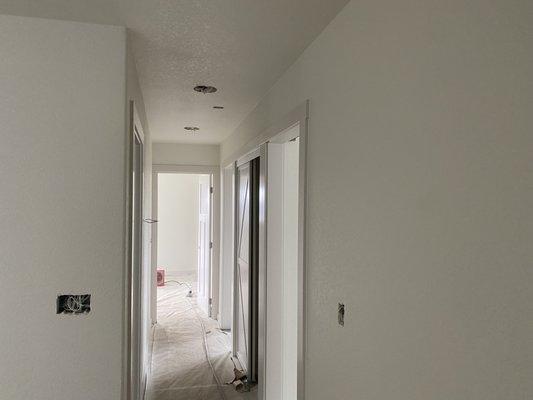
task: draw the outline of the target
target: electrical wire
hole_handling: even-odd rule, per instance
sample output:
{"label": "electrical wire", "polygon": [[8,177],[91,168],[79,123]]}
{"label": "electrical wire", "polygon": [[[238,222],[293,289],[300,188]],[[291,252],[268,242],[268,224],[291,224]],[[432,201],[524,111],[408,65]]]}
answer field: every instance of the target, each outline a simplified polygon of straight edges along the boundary
{"label": "electrical wire", "polygon": [[182,282],[175,280],[168,280],[163,282],[165,283],[165,284],[173,282],[174,283],[178,283],[180,285],[184,285],[188,287],[191,292],[193,290],[190,284],[186,282]]}
{"label": "electrical wire", "polygon": [[64,310],[68,312],[77,313],[79,313],[85,310],[85,303],[88,299],[91,296],[87,295],[70,295],[66,300],[64,304]]}

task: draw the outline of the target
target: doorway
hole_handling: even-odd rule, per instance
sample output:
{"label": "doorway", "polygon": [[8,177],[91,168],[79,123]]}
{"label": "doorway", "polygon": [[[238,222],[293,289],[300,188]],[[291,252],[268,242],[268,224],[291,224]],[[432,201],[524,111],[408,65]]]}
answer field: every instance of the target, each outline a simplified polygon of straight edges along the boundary
{"label": "doorway", "polygon": [[160,278],[159,285],[155,291],[157,307],[157,322],[154,329],[151,376],[147,396],[147,400],[176,399],[191,400],[248,399],[248,393],[237,393],[232,383],[235,379],[235,365],[231,356],[231,333],[222,329],[218,321],[218,305],[216,300],[218,295],[218,238],[217,231],[220,227],[217,220],[219,214],[217,193],[219,188],[220,172],[219,168],[170,166],[154,165],[153,180],[153,217],[156,222],[153,231],[154,273],[158,270]]}
{"label": "doorway", "polygon": [[[225,211],[224,222],[233,217],[234,234],[230,236],[224,228],[224,270],[231,261],[234,269],[234,292],[232,312],[234,332],[233,351],[249,383],[257,388],[257,400],[303,400],[305,396],[305,309],[306,291],[305,286],[306,232],[306,163],[308,102],[307,101],[261,135],[261,143],[255,143],[256,147],[231,164],[224,160],[224,177],[233,177],[233,195],[224,187],[224,204],[233,201],[234,213]],[[226,256],[229,248],[233,248],[233,258]]]}
{"label": "doorway", "polygon": [[205,174],[157,173],[157,194],[156,215],[157,222],[157,239],[155,251],[155,259],[158,277],[158,293],[164,290],[165,286],[181,283],[189,287],[190,295],[195,297],[197,304],[207,316],[211,316],[210,304],[211,262],[211,233],[212,229],[211,214],[211,175]]}
{"label": "doorway", "polygon": [[296,125],[274,137],[265,145],[268,158],[267,173],[267,231],[266,266],[267,270],[266,355],[266,364],[279,366],[276,368],[268,368],[266,372],[265,399],[295,400],[303,398],[303,388],[298,384],[303,374],[303,369],[299,362],[301,339],[300,313],[301,295],[303,272],[303,253],[299,253],[303,238],[303,202],[301,189],[304,183],[300,180],[304,171],[300,164],[300,126]]}

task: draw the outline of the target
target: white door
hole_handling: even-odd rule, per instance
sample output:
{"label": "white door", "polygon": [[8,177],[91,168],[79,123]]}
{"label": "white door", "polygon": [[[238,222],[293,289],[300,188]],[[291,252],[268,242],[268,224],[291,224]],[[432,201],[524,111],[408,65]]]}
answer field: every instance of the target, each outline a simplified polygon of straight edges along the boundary
{"label": "white door", "polygon": [[250,319],[250,209],[250,171],[249,162],[238,167],[237,174],[238,194],[237,201],[237,221],[236,244],[237,248],[236,257],[235,298],[235,307],[234,316],[235,320],[234,339],[234,347],[236,355],[240,362],[243,369],[246,371],[249,367]]}
{"label": "white door", "polygon": [[211,316],[210,298],[211,288],[210,286],[211,280],[211,221],[210,217],[211,213],[211,175],[200,175],[199,180],[199,211],[198,234],[198,276],[197,299],[199,307],[209,316]]}
{"label": "white door", "polygon": [[235,281],[234,338],[234,351],[241,365],[245,371],[249,382],[255,384],[258,380],[258,331],[259,315],[258,311],[259,303],[259,243],[258,239],[259,217],[259,156],[239,166],[237,172],[237,216]]}

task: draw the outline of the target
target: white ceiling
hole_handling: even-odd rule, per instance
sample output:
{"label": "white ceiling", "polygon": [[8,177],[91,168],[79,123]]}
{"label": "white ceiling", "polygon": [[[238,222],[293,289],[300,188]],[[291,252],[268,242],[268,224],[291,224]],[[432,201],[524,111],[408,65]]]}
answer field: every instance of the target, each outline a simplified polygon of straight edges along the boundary
{"label": "white ceiling", "polygon": [[[349,0],[0,0],[0,13],[100,23],[125,25],[131,30],[133,48],[144,98],[150,131],[155,142],[207,143],[220,143],[234,130],[275,82]],[[193,87],[199,84],[214,85],[220,90],[214,94],[201,94],[193,91]],[[201,130],[196,134],[186,134],[183,126],[198,126]],[[224,110],[213,110],[214,105],[225,106]]]}

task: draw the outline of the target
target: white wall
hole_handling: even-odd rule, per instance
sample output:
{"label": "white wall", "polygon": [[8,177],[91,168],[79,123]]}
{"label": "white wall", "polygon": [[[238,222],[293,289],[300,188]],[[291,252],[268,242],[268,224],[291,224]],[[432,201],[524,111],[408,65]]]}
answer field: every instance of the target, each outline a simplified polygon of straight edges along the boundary
{"label": "white wall", "polygon": [[[520,400],[533,397],[533,289],[532,203],[533,105],[533,3],[525,0],[467,1],[408,0],[390,1],[359,0],[351,2],[281,78],[233,136],[221,145],[222,160],[304,101],[310,99],[308,158],[308,227],[306,400],[339,399],[395,399]],[[337,325],[337,302],[346,304],[346,327]]]}
{"label": "white wall", "polygon": [[218,145],[177,144],[173,143],[154,143],[153,148],[153,164],[195,165],[210,166],[215,166],[219,165],[220,154]]}
{"label": "white wall", "polygon": [[198,191],[199,175],[189,174],[159,173],[158,178],[158,219],[157,264],[159,268],[164,268],[168,274],[174,274],[186,272],[196,272],[198,263],[198,219],[199,195]]}
{"label": "white wall", "polygon": [[[121,399],[121,385],[125,208],[125,29],[118,27],[16,17],[0,16],[0,138],[0,180],[2,187],[0,194],[0,313],[4,321],[0,327],[0,386],[2,399],[74,399],[86,400]],[[56,296],[61,293],[91,293],[92,313],[82,316],[55,315]]]}

